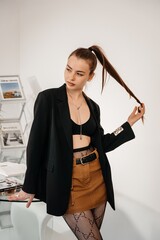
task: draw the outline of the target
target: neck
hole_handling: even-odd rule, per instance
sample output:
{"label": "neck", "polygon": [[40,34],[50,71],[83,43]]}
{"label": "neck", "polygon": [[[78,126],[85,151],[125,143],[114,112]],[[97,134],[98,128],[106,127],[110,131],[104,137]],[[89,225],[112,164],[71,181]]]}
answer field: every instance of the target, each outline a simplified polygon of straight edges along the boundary
{"label": "neck", "polygon": [[82,99],[83,95],[82,90],[75,90],[77,91],[73,90],[66,89],[69,96],[76,101],[80,99]]}

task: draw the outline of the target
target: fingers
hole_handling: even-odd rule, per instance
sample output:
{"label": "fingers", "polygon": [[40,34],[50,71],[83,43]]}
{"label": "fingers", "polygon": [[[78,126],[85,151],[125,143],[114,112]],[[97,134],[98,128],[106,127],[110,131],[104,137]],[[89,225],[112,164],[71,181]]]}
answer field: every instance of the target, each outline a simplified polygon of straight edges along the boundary
{"label": "fingers", "polygon": [[138,113],[141,113],[143,116],[145,112],[145,106],[143,102],[138,108]]}
{"label": "fingers", "polygon": [[8,195],[8,200],[26,200],[28,198],[28,194],[22,191],[18,192],[17,192],[9,196]]}
{"label": "fingers", "polygon": [[24,201],[28,199],[28,201],[26,205],[27,208],[30,206],[33,200],[34,196],[34,194],[29,194],[25,192],[22,190],[20,192],[12,194],[13,195],[8,196],[8,200],[11,201]]}
{"label": "fingers", "polygon": [[132,113],[133,114],[135,115],[137,111],[137,107],[135,106]]}
{"label": "fingers", "polygon": [[29,208],[33,200],[34,196],[31,196],[28,201],[26,205],[27,208]]}
{"label": "fingers", "polygon": [[145,112],[145,106],[143,102],[139,107],[135,106],[132,112],[128,118],[128,121],[131,126],[140,119],[142,119],[143,122],[144,116],[143,116]]}

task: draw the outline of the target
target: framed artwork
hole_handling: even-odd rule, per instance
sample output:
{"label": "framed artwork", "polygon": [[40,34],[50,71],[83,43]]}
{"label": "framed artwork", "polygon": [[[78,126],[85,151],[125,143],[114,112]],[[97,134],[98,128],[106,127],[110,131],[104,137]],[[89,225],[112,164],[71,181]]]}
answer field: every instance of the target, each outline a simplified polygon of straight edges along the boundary
{"label": "framed artwork", "polygon": [[7,123],[5,122],[0,124],[1,129],[0,134],[1,144],[2,148],[6,149],[11,148],[16,148],[25,147],[24,138],[24,137],[21,126],[19,122],[11,122]]}
{"label": "framed artwork", "polygon": [[9,76],[0,76],[0,100],[6,101],[19,100],[23,100],[24,98],[23,90],[22,87],[19,76],[17,75],[11,75]]}

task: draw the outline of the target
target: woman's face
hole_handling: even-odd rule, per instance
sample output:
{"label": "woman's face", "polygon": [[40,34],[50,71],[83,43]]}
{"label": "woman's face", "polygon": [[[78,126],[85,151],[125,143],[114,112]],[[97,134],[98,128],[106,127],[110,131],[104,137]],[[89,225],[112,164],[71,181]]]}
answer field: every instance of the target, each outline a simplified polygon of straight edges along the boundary
{"label": "woman's face", "polygon": [[78,58],[74,55],[72,55],[68,60],[66,68],[64,74],[65,81],[68,89],[77,90],[82,90],[85,85],[87,81],[89,81],[93,78],[94,74],[91,74],[90,76],[90,71],[89,64],[86,60]]}

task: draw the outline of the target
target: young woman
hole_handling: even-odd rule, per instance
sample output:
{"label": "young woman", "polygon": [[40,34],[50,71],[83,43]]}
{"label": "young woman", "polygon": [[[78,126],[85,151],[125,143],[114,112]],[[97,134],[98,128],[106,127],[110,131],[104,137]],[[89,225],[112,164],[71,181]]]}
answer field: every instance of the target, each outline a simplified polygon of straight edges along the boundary
{"label": "young woman", "polygon": [[[65,220],[77,238],[78,239],[94,239],[98,240],[102,239],[100,230],[104,215],[107,201],[109,202],[113,209],[115,209],[113,188],[112,183],[110,166],[106,154],[107,152],[112,150],[135,137],[131,127],[135,122],[142,118],[145,112],[145,107],[126,85],[109,62],[100,47],[96,46],[88,48],[79,48],[72,52],[68,59],[64,75],[65,80],[65,84],[58,88],[49,89],[39,93],[35,103],[34,112],[34,119],[31,130],[27,148],[27,170],[22,191],[17,195],[12,195],[9,199],[19,200],[28,199],[27,207],[29,207],[34,197],[38,198],[46,203],[48,213],[57,216],[63,216]],[[123,86],[130,95],[134,97],[140,106],[135,108],[124,124],[118,128],[111,134],[105,134],[100,124],[100,110],[98,105],[86,95],[83,91],[85,84],[93,79],[95,70],[97,65],[97,58],[102,65],[102,91],[104,86],[106,73],[109,73],[117,82]]]}

